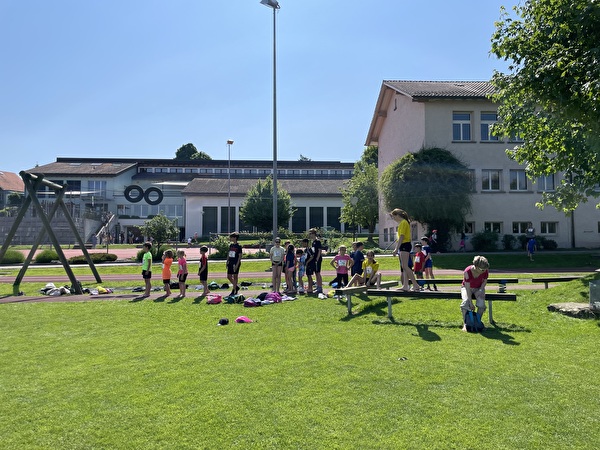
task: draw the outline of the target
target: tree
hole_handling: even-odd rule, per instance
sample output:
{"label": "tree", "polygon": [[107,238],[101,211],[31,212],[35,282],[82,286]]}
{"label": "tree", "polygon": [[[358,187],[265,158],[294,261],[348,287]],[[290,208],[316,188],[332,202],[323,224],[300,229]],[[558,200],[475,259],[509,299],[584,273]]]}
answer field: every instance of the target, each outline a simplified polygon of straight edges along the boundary
{"label": "tree", "polygon": [[348,183],[347,188],[342,189],[343,201],[344,205],[341,212],[341,219],[343,222],[354,226],[359,225],[369,230],[369,241],[371,241],[378,221],[378,191],[377,187],[378,173],[378,169],[374,164],[366,163],[362,159],[354,165],[354,174]]}
{"label": "tree", "polygon": [[[243,203],[240,209],[240,217],[245,223],[255,226],[260,231],[267,231],[272,228],[273,220],[273,181],[270,175],[264,180],[258,180],[257,184],[249,190]],[[277,196],[277,220],[278,224],[287,224],[293,213],[291,205],[291,198],[289,194],[278,185]]]}
{"label": "tree", "polygon": [[24,195],[20,193],[16,192],[12,192],[8,195],[7,200],[7,205],[13,207],[20,207],[22,204],[24,199]]}
{"label": "tree", "polygon": [[307,162],[312,161],[312,159],[308,157],[303,155],[304,154],[300,154],[300,156],[298,160],[298,161]]}
{"label": "tree", "polygon": [[600,181],[600,21],[600,2],[587,0],[529,0],[514,8],[516,17],[510,17],[505,9],[493,35],[491,52],[498,57],[510,62],[508,74],[496,72],[491,80],[498,92],[492,98],[499,104],[498,113],[499,120],[493,132],[500,136],[519,136],[524,142],[506,153],[525,167],[530,178],[564,172],[564,178],[554,192],[544,194],[538,206],[551,205],[566,212],[575,209],[580,202],[587,202],[587,197],[600,195],[594,188]]}
{"label": "tree", "polygon": [[385,205],[388,211],[398,207],[403,209],[415,220],[423,224],[427,224],[430,230],[438,229],[438,243],[441,249],[446,248],[450,231],[457,231],[463,228],[466,216],[471,210],[472,177],[467,167],[449,151],[437,148],[426,148],[414,153],[408,153],[385,168],[381,176],[379,187]]}
{"label": "tree", "polygon": [[372,164],[376,167],[378,167],[378,147],[376,146],[368,146],[364,149],[363,154],[360,160],[368,164]]}
{"label": "tree", "polygon": [[156,253],[162,244],[177,238],[179,233],[179,229],[176,223],[176,219],[172,220],[168,219],[162,212],[149,220],[145,221],[145,224],[140,229],[141,233],[145,236],[153,238],[155,244],[152,251]]}
{"label": "tree", "polygon": [[203,152],[199,152],[196,148],[191,142],[180,147],[176,152],[175,160],[183,160],[185,161],[203,159],[209,159],[207,160],[213,159],[209,155]]}

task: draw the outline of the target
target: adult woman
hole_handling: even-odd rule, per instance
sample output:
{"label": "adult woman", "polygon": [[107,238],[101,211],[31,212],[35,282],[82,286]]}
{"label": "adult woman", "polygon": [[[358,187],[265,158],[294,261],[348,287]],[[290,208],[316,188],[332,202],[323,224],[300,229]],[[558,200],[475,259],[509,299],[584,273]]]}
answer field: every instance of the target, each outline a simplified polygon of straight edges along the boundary
{"label": "adult woman", "polygon": [[409,291],[409,279],[413,286],[412,290],[419,290],[418,283],[412,270],[408,265],[410,253],[412,248],[410,230],[410,219],[407,213],[398,207],[389,213],[393,220],[397,222],[397,239],[393,254],[394,256],[399,255],[402,274],[402,291]]}

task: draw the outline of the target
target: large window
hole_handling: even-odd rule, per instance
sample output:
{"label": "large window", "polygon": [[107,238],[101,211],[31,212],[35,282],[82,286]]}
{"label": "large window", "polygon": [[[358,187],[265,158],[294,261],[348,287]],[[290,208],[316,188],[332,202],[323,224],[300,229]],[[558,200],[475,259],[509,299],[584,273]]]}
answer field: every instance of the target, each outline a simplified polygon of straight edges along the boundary
{"label": "large window", "polygon": [[[235,231],[237,231],[235,227],[235,222],[236,214],[235,207],[231,205],[230,210],[230,214],[228,214],[228,207],[221,207],[221,233],[229,233]],[[227,224],[229,218],[230,223],[229,228]]]}
{"label": "large window", "polygon": [[475,223],[473,222],[466,222],[464,226],[464,233],[467,234],[473,234],[474,232],[475,227]]}
{"label": "large window", "polygon": [[512,225],[512,233],[515,234],[525,234],[528,227],[528,222],[513,222]]}
{"label": "large window", "polygon": [[489,231],[497,233],[502,233],[502,222],[484,222],[484,230],[489,232]]}
{"label": "large window", "polygon": [[92,180],[88,180],[88,187],[89,195],[99,197],[106,198],[106,193],[107,183],[106,181]]}
{"label": "large window", "polygon": [[540,230],[541,234],[557,234],[558,222],[541,222],[541,225]]}
{"label": "large window", "polygon": [[324,214],[323,207],[310,207],[309,212],[309,221],[310,219],[309,225],[311,228],[316,227],[323,227],[324,225]]}
{"label": "large window", "polygon": [[341,212],[341,208],[339,207],[327,207],[327,226],[332,227],[340,232],[341,228],[340,218]]}
{"label": "large window", "polygon": [[550,175],[542,176],[538,178],[538,182],[537,186],[539,191],[554,191],[555,189],[554,176],[553,174]]}
{"label": "large window", "polygon": [[500,189],[501,170],[493,169],[483,169],[482,172],[482,191],[499,191]]}
{"label": "large window", "polygon": [[453,141],[471,141],[471,113],[467,112],[453,112]]}
{"label": "large window", "polygon": [[301,233],[306,231],[306,207],[298,207],[294,212],[292,219],[292,231],[295,233]]}
{"label": "large window", "polygon": [[527,179],[526,175],[525,170],[510,170],[510,190],[517,191],[527,191]]}
{"label": "large window", "polygon": [[492,134],[492,127],[495,122],[497,122],[497,113],[493,112],[482,112],[480,117],[482,122],[480,123],[481,129],[481,141],[498,141],[499,137]]}
{"label": "large window", "polygon": [[202,228],[204,236],[208,236],[212,233],[217,233],[217,215],[218,207],[203,207],[202,220]]}

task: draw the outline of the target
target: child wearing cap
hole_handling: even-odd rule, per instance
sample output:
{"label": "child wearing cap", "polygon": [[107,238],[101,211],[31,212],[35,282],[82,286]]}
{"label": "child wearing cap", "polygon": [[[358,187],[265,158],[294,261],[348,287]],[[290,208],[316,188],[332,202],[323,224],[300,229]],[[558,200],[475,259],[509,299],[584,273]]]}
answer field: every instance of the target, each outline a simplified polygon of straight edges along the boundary
{"label": "child wearing cap", "polygon": [[474,257],[473,264],[468,266],[464,271],[461,292],[462,301],[460,307],[463,318],[463,331],[467,331],[465,319],[467,312],[475,310],[472,301],[472,296],[475,296],[478,316],[481,318],[486,309],[485,300],[485,289],[489,273],[489,261],[484,257],[479,255]]}
{"label": "child wearing cap", "polygon": [[270,252],[270,256],[272,271],[272,288],[273,292],[279,292],[281,283],[281,277],[284,259],[285,249],[281,246],[281,242],[280,238],[275,238],[273,247],[271,247]]}

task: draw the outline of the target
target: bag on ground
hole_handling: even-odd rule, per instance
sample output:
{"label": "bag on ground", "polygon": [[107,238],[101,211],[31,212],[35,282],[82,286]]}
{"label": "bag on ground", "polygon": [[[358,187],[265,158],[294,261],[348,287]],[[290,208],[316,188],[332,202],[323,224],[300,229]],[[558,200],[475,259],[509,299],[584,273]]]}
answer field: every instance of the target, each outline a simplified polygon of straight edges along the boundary
{"label": "bag on ground", "polygon": [[465,316],[465,320],[466,328],[468,332],[480,332],[484,330],[484,326],[479,315],[474,311],[467,311]]}

